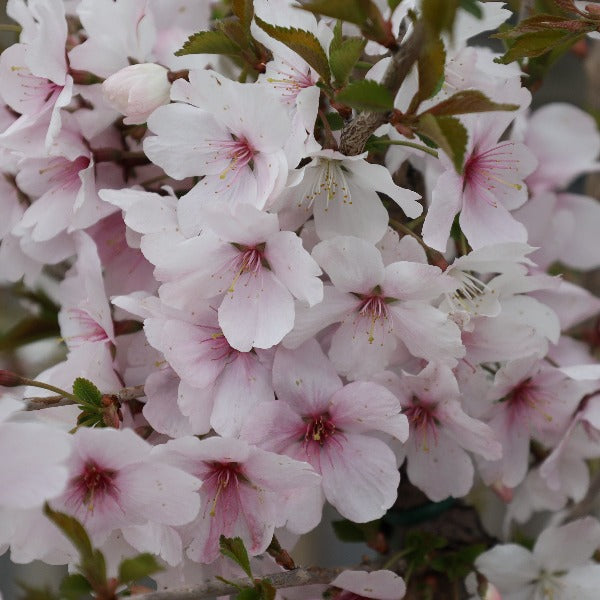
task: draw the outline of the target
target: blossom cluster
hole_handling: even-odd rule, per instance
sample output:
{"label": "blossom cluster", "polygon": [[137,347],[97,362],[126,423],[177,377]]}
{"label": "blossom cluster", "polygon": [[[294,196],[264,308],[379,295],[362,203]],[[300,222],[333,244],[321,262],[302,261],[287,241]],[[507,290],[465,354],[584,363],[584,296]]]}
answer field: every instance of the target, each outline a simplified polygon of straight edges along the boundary
{"label": "blossom cluster", "polygon": [[[588,344],[572,332],[600,311],[600,300],[556,272],[555,264],[581,271],[600,267],[599,202],[568,188],[578,176],[599,168],[600,137],[592,117],[575,107],[555,103],[533,111],[518,65],[496,64],[491,50],[467,44],[478,33],[498,28],[511,14],[500,1],[483,3],[481,20],[461,10],[446,48],[443,86],[421,105],[430,108],[462,91],[475,90],[514,108],[458,116],[469,137],[460,173],[446,151],[424,152],[399,129],[385,123],[376,133],[390,142],[388,153],[343,154],[327,117],[337,111],[322,95],[322,74],[257,22],[309,31],[328,56],[337,33],[335,21],[299,10],[292,0],[255,0],[250,33],[269,53],[254,81],[226,56],[175,53],[193,33],[212,27],[209,0],[8,0],[8,13],[21,27],[20,40],[0,55],[0,279],[43,290],[59,307],[58,320],[67,358],[36,376],[37,381],[70,391],[76,378],[86,378],[108,397],[129,386],[143,386],[143,396],[120,404],[109,427],[86,427],[73,404],[25,414],[21,398],[54,393],[29,387],[0,397],[0,448],[7,459],[0,464],[0,544],[16,562],[74,563],[76,551],[42,513],[43,502],[80,520],[113,569],[121,557],[150,551],[166,566],[158,582],[167,589],[228,571],[219,553],[219,536],[241,537],[251,557],[265,554],[275,532],[289,540],[318,526],[326,502],[353,523],[379,520],[396,503],[401,473],[433,502],[491,492],[502,500],[495,527],[501,538],[536,513],[557,512],[586,496],[590,478],[588,459],[600,457],[599,368]],[[600,525],[592,519],[543,532],[532,554],[513,544],[500,545],[478,558],[477,569],[512,598],[541,589],[562,589],[566,598],[584,598],[584,591],[569,593],[600,541]],[[349,597],[401,598],[405,585],[384,579],[379,596],[348,573],[338,583]],[[394,98],[395,110],[406,113],[420,84],[415,66]],[[380,83],[390,60],[373,40],[365,48],[374,61],[365,78]],[[422,190],[396,177],[402,164],[423,173]],[[396,23],[421,6],[417,0],[401,2],[388,17]]]}

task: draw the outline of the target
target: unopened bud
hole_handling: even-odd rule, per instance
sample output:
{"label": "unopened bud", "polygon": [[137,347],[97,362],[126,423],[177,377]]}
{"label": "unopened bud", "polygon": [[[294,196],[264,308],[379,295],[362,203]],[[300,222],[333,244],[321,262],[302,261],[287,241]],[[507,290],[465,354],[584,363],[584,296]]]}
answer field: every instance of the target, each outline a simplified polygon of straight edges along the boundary
{"label": "unopened bud", "polygon": [[0,370],[0,386],[5,387],[15,387],[19,386],[26,385],[24,378],[15,373],[5,370]]}
{"label": "unopened bud", "polygon": [[143,63],[128,66],[107,78],[102,85],[102,89],[105,100],[114,108],[125,115],[124,124],[143,124],[152,112],[160,106],[169,102],[170,90],[171,85],[168,79],[168,70],[160,65],[149,63]]}

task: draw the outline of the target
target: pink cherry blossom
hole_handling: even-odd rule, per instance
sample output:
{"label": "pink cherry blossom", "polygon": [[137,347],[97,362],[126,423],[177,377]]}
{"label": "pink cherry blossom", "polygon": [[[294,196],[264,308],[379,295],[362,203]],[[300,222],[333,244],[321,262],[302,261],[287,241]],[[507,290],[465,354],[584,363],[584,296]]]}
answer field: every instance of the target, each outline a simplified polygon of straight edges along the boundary
{"label": "pink cherry blossom", "polygon": [[182,525],[190,522],[198,513],[199,503],[196,491],[200,485],[198,479],[165,462],[152,459],[151,455],[152,447],[130,430],[98,429],[83,428],[73,435],[73,450],[69,463],[69,482],[64,493],[52,503],[55,508],[65,510],[80,520],[92,535],[105,539],[114,529],[151,522],[168,525]]}
{"label": "pink cherry blossom", "polygon": [[367,376],[384,368],[389,362],[399,342],[403,343],[412,355],[430,360],[443,360],[452,362],[463,354],[458,327],[445,314],[433,306],[431,302],[445,292],[453,291],[457,286],[455,280],[441,273],[439,268],[425,264],[401,261],[384,266],[380,251],[368,241],[353,237],[340,236],[320,243],[313,250],[313,255],[332,280],[333,286],[325,286],[323,303],[310,308],[298,308],[294,330],[285,339],[285,346],[295,347],[329,325],[342,322],[333,335],[329,356],[342,374],[354,377]]}
{"label": "pink cherry blossom", "polygon": [[473,483],[474,469],[467,450],[489,459],[500,458],[502,449],[490,427],[466,414],[461,406],[459,387],[452,372],[446,365],[430,363],[417,375],[404,373],[400,379],[391,375],[379,377],[398,397],[410,426],[409,439],[405,447],[407,462],[407,472],[411,482],[422,490],[434,501],[439,501],[449,496],[460,497],[468,493]]}
{"label": "pink cherry blossom", "polygon": [[261,403],[249,416],[242,431],[243,438],[264,448],[308,462],[323,476],[322,483],[324,496],[342,515],[356,522],[365,522],[380,517],[395,500],[399,476],[394,455],[386,444],[372,434],[381,431],[404,442],[407,435],[407,420],[400,413],[400,406],[397,399],[383,387],[371,382],[355,382],[344,386],[315,340],[311,340],[295,350],[278,349],[273,366],[274,386],[278,401]]}
{"label": "pink cherry blossom", "polygon": [[199,493],[200,511],[197,519],[187,527],[192,539],[187,552],[192,560],[205,563],[214,561],[219,555],[219,536],[241,537],[251,555],[263,553],[271,541],[275,526],[284,526],[288,517],[286,503],[281,501],[283,495],[318,486],[320,478],[307,464],[250,446],[241,440],[215,437],[202,440],[190,437],[183,437],[167,443],[159,453],[201,479],[203,483]]}
{"label": "pink cherry blossom", "polygon": [[452,223],[456,214],[460,212],[459,223],[472,249],[496,243],[527,241],[527,230],[508,212],[522,206],[527,199],[527,189],[523,181],[535,168],[537,161],[525,145],[514,142],[498,140],[510,122],[492,113],[488,115],[480,115],[464,118],[470,135],[462,174],[457,173],[442,153],[442,159],[446,170],[441,174],[432,193],[432,201],[423,228],[423,239],[430,246],[440,251],[445,251]]}

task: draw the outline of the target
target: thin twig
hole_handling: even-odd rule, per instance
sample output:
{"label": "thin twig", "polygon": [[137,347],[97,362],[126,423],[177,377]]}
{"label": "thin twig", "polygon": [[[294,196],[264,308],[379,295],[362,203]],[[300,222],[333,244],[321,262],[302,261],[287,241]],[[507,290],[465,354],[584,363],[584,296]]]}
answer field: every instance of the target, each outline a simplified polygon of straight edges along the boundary
{"label": "thin twig", "polygon": [[[189,586],[170,590],[154,592],[135,596],[136,600],[207,600],[239,592],[240,587],[254,586],[252,580],[244,578],[232,582],[235,586],[225,582],[215,581],[202,585]],[[328,584],[344,570],[343,568],[328,568],[310,567],[308,568],[298,568],[294,570],[274,573],[263,577],[269,579],[272,585],[277,589],[319,584]]]}
{"label": "thin twig", "polygon": [[[412,33],[406,42],[400,46],[398,50],[392,54],[391,61],[385,72],[381,83],[395,96],[419,55],[424,38],[424,27],[422,23],[416,22]],[[362,152],[366,143],[370,136],[378,127],[387,122],[389,114],[384,112],[361,112],[349,123],[342,130],[340,142],[340,151],[346,155],[356,155]]]}
{"label": "thin twig", "polygon": [[[55,395],[57,396],[37,397],[33,397],[25,398],[26,405],[25,410],[29,411],[42,409],[46,408],[76,404],[76,401],[63,395]],[[116,397],[119,402],[127,402],[138,398],[144,396],[144,385],[137,385],[139,386],[127,387],[122,389],[116,393],[107,395]]]}

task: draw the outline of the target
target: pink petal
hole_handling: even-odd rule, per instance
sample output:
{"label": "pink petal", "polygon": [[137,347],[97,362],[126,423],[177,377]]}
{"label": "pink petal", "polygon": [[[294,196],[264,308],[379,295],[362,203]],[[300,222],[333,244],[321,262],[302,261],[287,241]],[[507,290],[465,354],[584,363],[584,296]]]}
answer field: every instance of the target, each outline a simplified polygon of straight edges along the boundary
{"label": "pink petal", "polygon": [[375,286],[379,285],[383,282],[384,274],[384,267],[382,258],[380,253],[374,245],[360,238],[347,236],[338,236],[333,239],[322,242],[313,248],[313,256],[329,276],[334,286],[341,291],[366,294],[371,292]]}
{"label": "pink petal", "polygon": [[342,387],[342,383],[333,366],[324,354],[317,341],[313,339],[308,341],[295,350],[289,350],[281,347],[276,351],[273,367],[273,385],[278,398],[291,404],[298,413],[305,415],[323,412],[328,409],[331,396]]}
{"label": "pink petal", "polygon": [[386,444],[376,438],[357,434],[348,434],[339,446],[333,443],[324,446],[321,453],[321,466],[323,489],[327,500],[345,517],[357,523],[366,522],[382,517],[396,499],[400,477],[394,454]]}
{"label": "pink petal", "polygon": [[290,231],[281,231],[269,236],[265,249],[265,256],[271,269],[277,277],[297,299],[301,300],[312,306],[323,300],[323,284],[319,277],[321,270],[315,261],[303,247],[301,239],[294,233]]}

